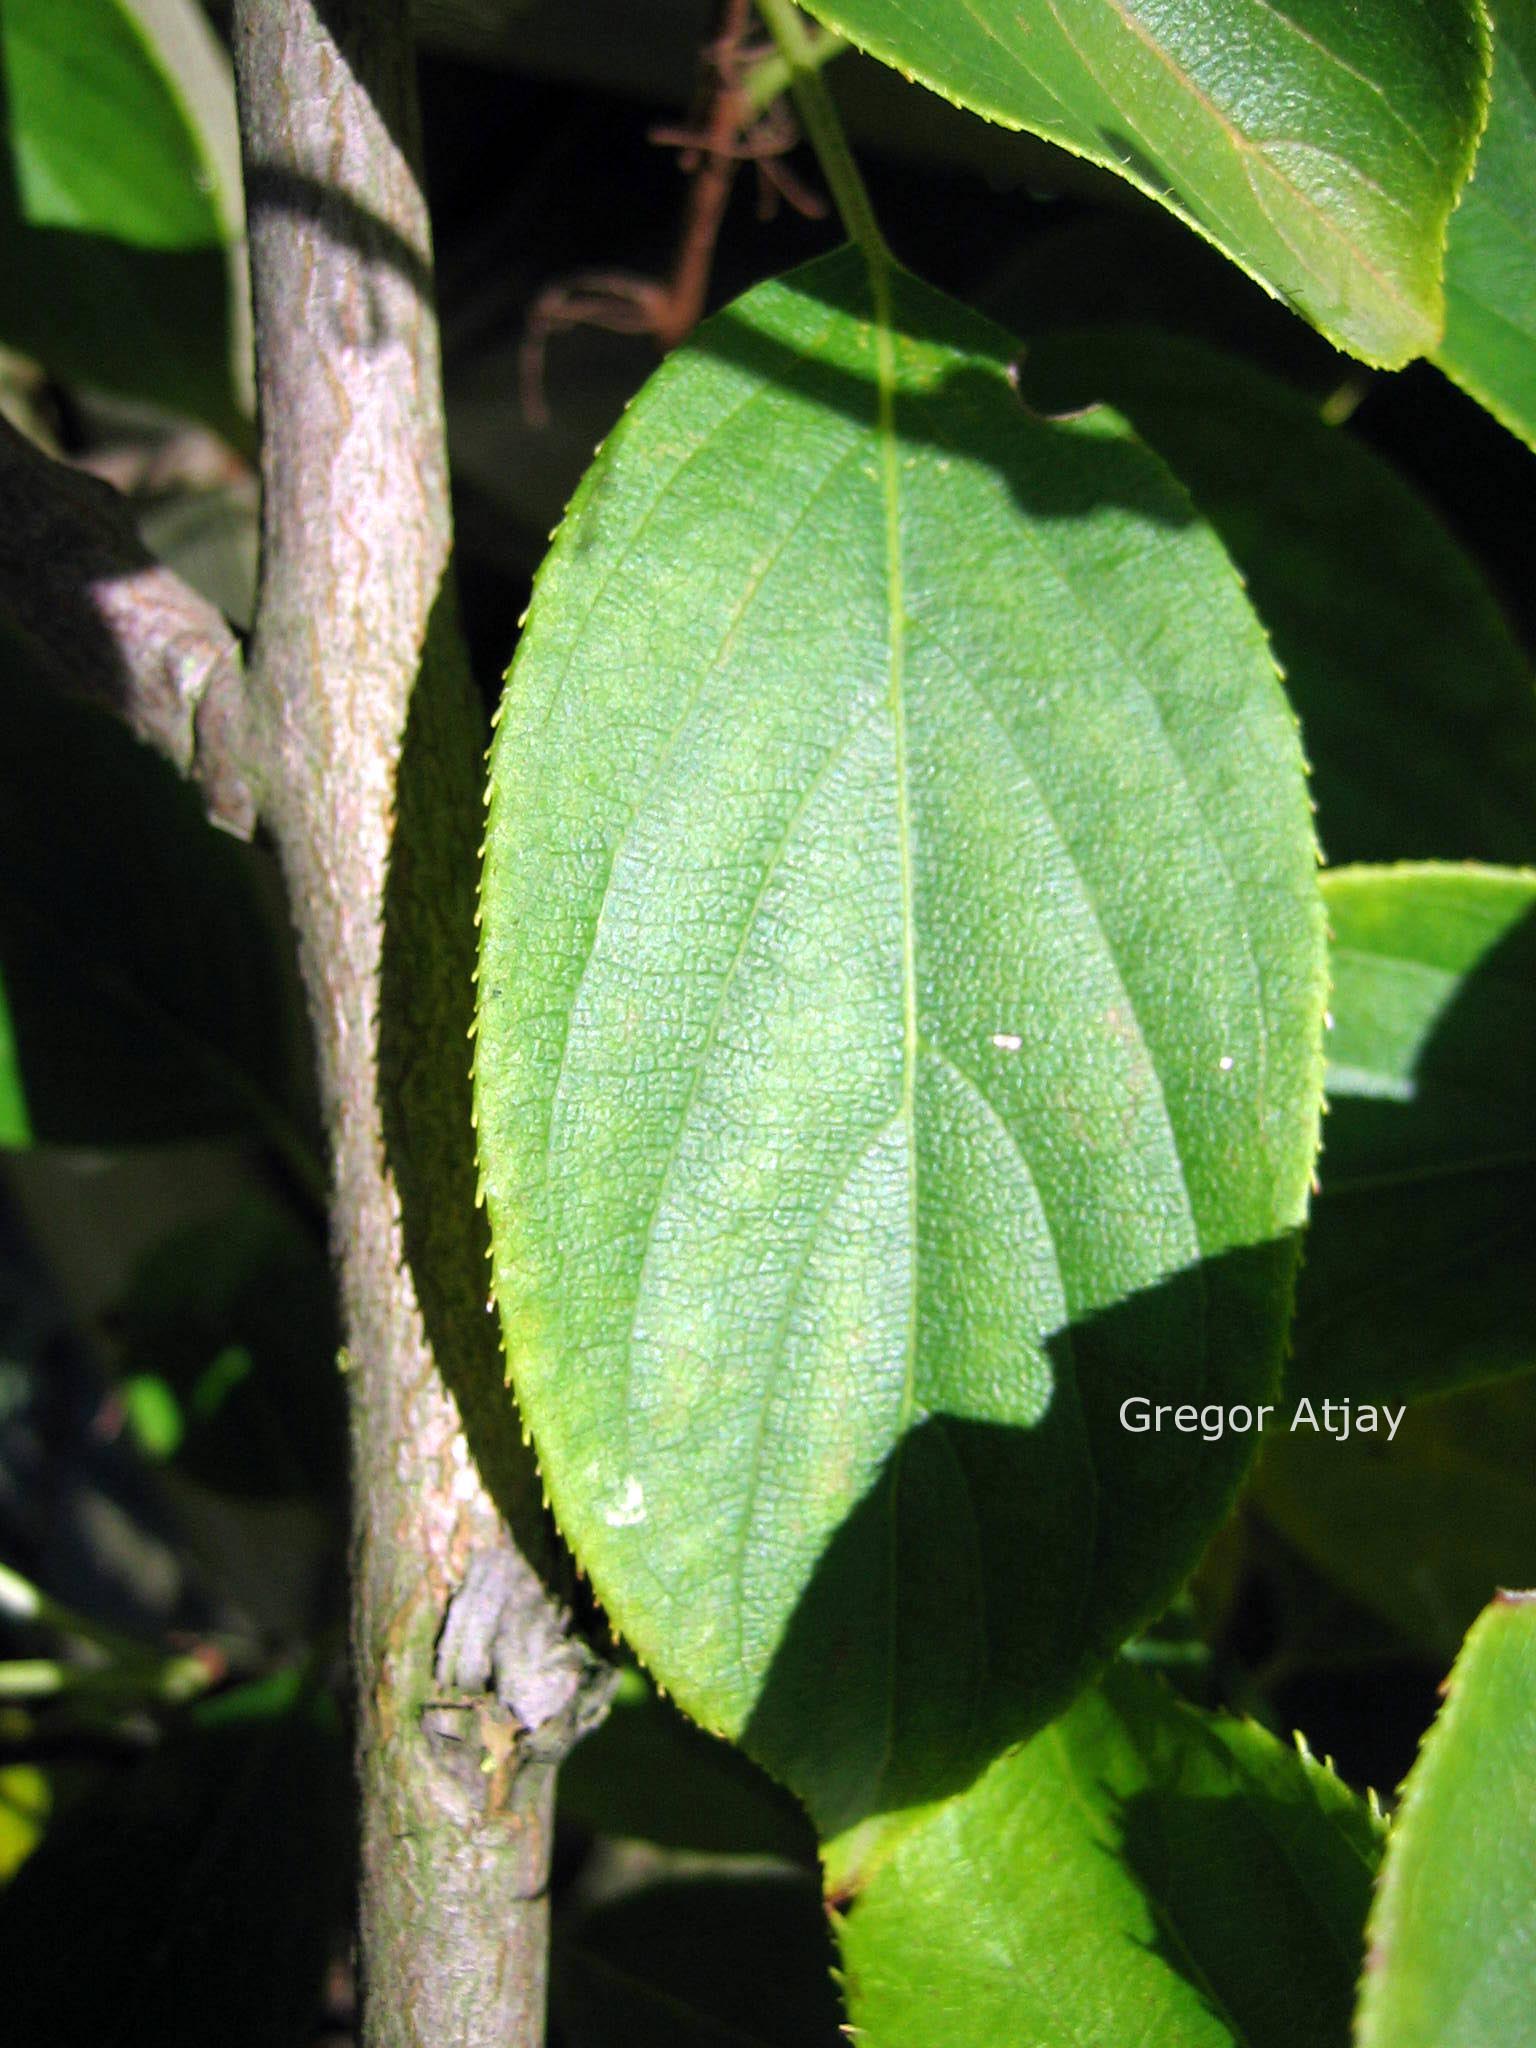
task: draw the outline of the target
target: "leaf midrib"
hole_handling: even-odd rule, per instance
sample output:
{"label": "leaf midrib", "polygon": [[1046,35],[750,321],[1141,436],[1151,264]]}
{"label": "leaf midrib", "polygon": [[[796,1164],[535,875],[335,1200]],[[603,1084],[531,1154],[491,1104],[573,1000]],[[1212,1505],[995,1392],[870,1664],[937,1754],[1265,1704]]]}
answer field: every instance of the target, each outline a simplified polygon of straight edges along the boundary
{"label": "leaf midrib", "polygon": [[[1104,0],[1126,31],[1152,53],[1182,90],[1213,119],[1240,166],[1258,212],[1288,251],[1306,266],[1302,253],[1264,202],[1248,164],[1256,159],[1330,241],[1342,247],[1391,302],[1417,316],[1421,310],[1390,274],[1368,256],[1358,240],[1345,233],[1309,193],[1276,162],[1270,151],[1278,138],[1262,141],[1248,135],[1167,49],[1136,18],[1122,0]],[[1397,212],[1406,211],[1355,163],[1312,144],[1319,152],[1344,165]],[[1090,77],[1104,90],[1104,84],[1062,22],[1055,0],[1046,1]],[[1142,141],[1150,147],[1151,139],[1138,129]],[[1193,182],[1186,167],[1184,177],[1192,189]]]}
{"label": "leaf midrib", "polygon": [[891,1463],[890,1506],[887,1529],[888,1679],[885,1691],[885,1740],[875,1785],[883,1784],[894,1751],[898,1660],[900,1483],[903,1452],[915,1405],[920,1292],[918,1159],[916,1125],[916,1076],[919,1048],[916,988],[915,894],[911,850],[911,821],[905,697],[906,621],[901,541],[901,505],[896,414],[896,357],[892,297],[892,268],[883,250],[864,249],[871,289],[876,376],[876,435],[879,446],[886,549],[886,594],[888,625],[888,702],[892,725],[901,916],[903,1055],[900,1115],[906,1134],[908,1186],[909,1288],[904,1374]]}
{"label": "leaf midrib", "polygon": [[[1240,166],[1255,210],[1289,254],[1309,268],[1255,186],[1247,159],[1256,157],[1267,172],[1291,197],[1299,210],[1369,278],[1385,299],[1416,321],[1424,319],[1424,310],[1354,237],[1343,231],[1311,194],[1275,162],[1266,143],[1250,135],[1197,83],[1175,56],[1118,0],[1104,0],[1124,32],[1140,42],[1167,71],[1176,89],[1207,113]],[[1090,117],[1060,94],[1023,53],[997,32],[968,0],[963,10],[1064,112],[1076,134],[1051,134],[1050,139],[1074,155],[1101,162],[1111,161],[1081,133],[1096,126]],[[1089,84],[1122,112],[1141,144],[1156,155],[1155,146],[1090,61],[1053,0],[1045,1],[1061,38]],[[1184,218],[1210,239],[1211,234],[1176,191],[1159,187],[1118,156],[1113,166],[1131,183]],[[1241,251],[1246,237],[1225,200],[1217,203],[1208,189],[1200,196],[1220,222],[1220,234],[1249,274],[1257,274]],[[1335,53],[1318,44],[1319,51],[1346,76],[1373,89],[1400,128],[1408,127],[1376,81],[1368,80]],[[964,103],[1013,130],[1032,127],[996,104],[969,97]],[[853,36],[841,21],[838,32],[885,62],[900,65],[895,54],[880,47],[881,38]],[[1391,206],[1391,197],[1350,158],[1336,158]],[[1187,189],[1193,192],[1196,183],[1186,162],[1179,167]]]}

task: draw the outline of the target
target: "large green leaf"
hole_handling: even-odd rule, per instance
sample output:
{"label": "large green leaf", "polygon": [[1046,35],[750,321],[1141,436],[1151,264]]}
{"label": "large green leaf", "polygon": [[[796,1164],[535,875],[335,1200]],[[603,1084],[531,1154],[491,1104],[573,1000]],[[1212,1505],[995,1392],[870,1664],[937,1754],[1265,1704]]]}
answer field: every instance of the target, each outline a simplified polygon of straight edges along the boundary
{"label": "large green leaf", "polygon": [[1531,671],[1479,570],[1413,488],[1350,432],[1326,423],[1317,405],[1278,380],[1212,348],[1155,331],[1053,333],[1031,344],[1021,372],[1025,396],[1051,410],[1108,400],[1180,476],[1229,549],[1274,644],[1312,764],[1322,846],[1335,862],[1419,858],[1524,860],[1536,853],[1536,692]]}
{"label": "large green leaf", "polygon": [[1294,0],[1284,11],[1263,0],[975,0],[807,0],[810,10],[859,46],[992,120],[1034,132],[1118,173],[1175,211],[1339,343],[1370,361],[1395,366],[1434,347],[1443,329],[1441,262],[1447,219],[1472,162],[1486,103],[1487,28],[1474,0],[1420,0],[1420,4],[1343,8],[1334,0]]}
{"label": "large green leaf", "polygon": [[1536,1249],[1529,1226],[1536,1200],[1536,871],[1402,865],[1338,870],[1325,876],[1334,976],[1321,1199],[1314,1207],[1299,1294],[1289,1392],[1393,1402],[1536,1366]]}
{"label": "large green leaf", "polygon": [[1473,1626],[1448,1682],[1446,1702],[1409,1777],[1389,1840],[1370,1928],[1370,1955],[1361,1990],[1356,2038],[1359,2048],[1525,2048],[1536,2039],[1536,1776],[1531,1767],[1531,1731],[1536,1722],[1536,1593],[1501,1594]]}
{"label": "large green leaf", "polygon": [[1172,1587],[1223,1510],[1247,1449],[1122,1430],[1122,1398],[1257,1400],[1271,1387],[1312,1154],[1320,1065],[1321,920],[1298,744],[1260,634],[1216,541],[1119,421],[1041,422],[1011,392],[1009,338],[912,280],[842,253],[749,294],[658,371],[589,474],[541,576],[494,747],[480,974],[478,1119],[508,1357],[558,1516],[618,1624],[690,1714],[734,1737],[806,1799],[823,1833],[954,1787],[1053,1710]]}
{"label": "large green leaf", "polygon": [[1517,435],[1536,448],[1536,117],[1536,13],[1530,0],[1487,0],[1494,25],[1494,65],[1490,113],[1474,172],[1451,224],[1445,264],[1446,330],[1434,360]]}
{"label": "large green leaf", "polygon": [[1158,1683],[1122,1666],[1084,1694],[1065,1716],[901,1838],[854,1902],[840,1933],[854,2036],[869,2048],[997,2048],[1000,2043],[1069,2042],[1081,2048],[1344,2048],[1380,1834],[1372,1813],[1321,1766],[1256,1726],[1180,1705]]}
{"label": "large green leaf", "polygon": [[0,972],[0,1141],[102,1145],[259,1129],[306,1177],[314,1177],[313,1153],[293,1122],[294,1023],[275,928],[263,904],[256,855],[208,825],[193,789],[103,710],[62,698],[28,672],[27,644],[0,626]]}
{"label": "large green leaf", "polygon": [[0,337],[58,374],[195,413],[241,444],[250,435],[233,363],[231,240],[238,224],[239,200],[213,116],[233,111],[228,70],[192,0],[162,0],[152,10],[139,0],[6,0],[0,11]]}

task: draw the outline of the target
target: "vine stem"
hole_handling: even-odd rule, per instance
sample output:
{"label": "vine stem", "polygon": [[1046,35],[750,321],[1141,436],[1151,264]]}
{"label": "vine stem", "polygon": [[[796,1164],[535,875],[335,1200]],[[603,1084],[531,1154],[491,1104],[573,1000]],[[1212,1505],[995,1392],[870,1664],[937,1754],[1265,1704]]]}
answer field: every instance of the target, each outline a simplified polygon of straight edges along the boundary
{"label": "vine stem", "polygon": [[836,107],[821,72],[831,52],[824,48],[824,38],[813,35],[793,0],[756,0],[757,8],[772,37],[784,65],[793,99],[850,240],[861,249],[874,276],[881,279],[893,266],[894,259],[878,223]]}
{"label": "vine stem", "polygon": [[[758,115],[764,113],[773,102],[792,89],[793,77],[790,65],[784,56],[776,52],[765,57],[748,72],[743,82],[743,94],[750,111]],[[802,37],[805,47],[803,58],[818,70],[852,46],[831,29],[807,30]]]}

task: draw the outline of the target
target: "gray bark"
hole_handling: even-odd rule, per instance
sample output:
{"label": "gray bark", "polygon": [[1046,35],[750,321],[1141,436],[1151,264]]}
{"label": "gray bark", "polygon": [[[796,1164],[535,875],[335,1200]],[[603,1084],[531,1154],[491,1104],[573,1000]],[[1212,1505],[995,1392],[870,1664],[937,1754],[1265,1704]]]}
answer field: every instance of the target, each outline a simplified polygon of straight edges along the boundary
{"label": "gray bark", "polygon": [[485,1303],[485,1247],[473,1189],[467,1070],[482,739],[449,588],[450,515],[427,215],[417,173],[415,90],[405,0],[236,0],[234,38],[251,248],[263,493],[261,581],[248,678],[246,749],[261,811],[280,847],[294,908],[333,1155],[332,1227],[347,1331],[354,1479],[353,1639],[362,1809],[360,1933],[365,2040],[375,2048],[528,2048],[542,2040],[554,1763],[601,1708],[604,1684],[546,1588],[535,1485],[518,1445]]}

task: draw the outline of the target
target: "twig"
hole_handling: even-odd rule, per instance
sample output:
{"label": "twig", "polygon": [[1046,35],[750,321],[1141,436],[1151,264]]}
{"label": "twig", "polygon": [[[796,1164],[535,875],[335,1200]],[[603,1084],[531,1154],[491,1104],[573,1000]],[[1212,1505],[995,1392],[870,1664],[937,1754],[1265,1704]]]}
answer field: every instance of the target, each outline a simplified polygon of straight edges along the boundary
{"label": "twig", "polygon": [[742,52],[750,20],[750,0],[728,0],[721,33],[710,55],[716,84],[705,124],[696,131],[657,130],[651,139],[683,150],[683,168],[693,173],[690,199],[668,288],[658,304],[654,332],[658,347],[667,352],[687,336],[702,315],[715,246],[738,166],[745,157],[755,154],[750,141],[741,139],[749,117],[741,87]]}
{"label": "twig", "polygon": [[50,1659],[0,1660],[0,1701],[33,1701],[75,1698],[133,1706],[155,1703],[182,1705],[206,1691],[222,1674],[217,1665],[195,1655],[167,1656],[155,1662],[131,1665],[77,1665]]}
{"label": "twig", "polygon": [[695,126],[653,128],[650,141],[679,150],[680,165],[691,181],[674,260],[666,279],[644,277],[621,271],[587,272],[555,283],[539,295],[528,315],[520,363],[521,400],[525,418],[534,426],[548,423],[543,394],[543,364],[550,337],[588,324],[619,333],[650,334],[663,354],[680,345],[703,317],[715,251],[737,172],[746,161],[755,165],[761,184],[760,212],[766,214],[779,197],[811,219],[823,216],[825,204],[781,161],[798,140],[798,129],[787,107],[754,95],[750,84],[762,71],[761,54],[748,46],[752,0],[726,0],[721,30],[703,54],[707,88],[702,115]]}
{"label": "twig", "polygon": [[254,827],[255,805],[240,753],[241,656],[236,638],[218,610],[152,557],[136,533],[128,504],[109,485],[50,458],[0,418],[0,608],[27,632],[56,684],[117,711],[137,734],[200,784],[213,821],[247,838]]}
{"label": "twig", "polygon": [[466,1055],[482,736],[449,584],[450,512],[426,208],[420,184],[408,0],[235,0],[234,47],[250,223],[263,481],[262,565],[250,667],[251,718],[268,819],[284,860],[315,1031],[335,1179],[331,1221],[346,1323],[355,1492],[352,1627],[361,1800],[360,1951],[366,2043],[532,2048],[542,2039],[553,1779],[540,1738],[572,1739],[576,1716],[546,1730],[527,1728],[528,1662],[459,1688],[458,1742],[443,1741],[436,1649],[458,1590],[486,1557],[506,1557],[544,1625],[519,1634],[523,1659],[569,1664],[565,1615],[511,1545],[498,1508],[527,1508],[526,1479],[485,1302],[483,1226],[474,1205]]}

